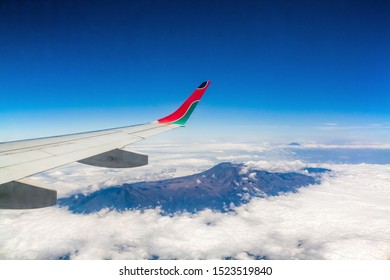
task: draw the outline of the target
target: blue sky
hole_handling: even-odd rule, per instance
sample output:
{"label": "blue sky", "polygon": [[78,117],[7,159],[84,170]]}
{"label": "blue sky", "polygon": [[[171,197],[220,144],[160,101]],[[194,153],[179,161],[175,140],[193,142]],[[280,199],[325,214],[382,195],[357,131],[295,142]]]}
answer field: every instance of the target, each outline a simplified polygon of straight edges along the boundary
{"label": "blue sky", "polygon": [[390,19],[390,4],[386,1],[175,1],[9,1],[0,3],[0,120],[2,141],[104,128],[151,121],[169,113],[202,81],[209,79],[213,82],[189,124],[194,127],[185,132],[190,136],[207,133],[212,137],[264,139],[309,140],[336,142],[386,142],[390,137]]}

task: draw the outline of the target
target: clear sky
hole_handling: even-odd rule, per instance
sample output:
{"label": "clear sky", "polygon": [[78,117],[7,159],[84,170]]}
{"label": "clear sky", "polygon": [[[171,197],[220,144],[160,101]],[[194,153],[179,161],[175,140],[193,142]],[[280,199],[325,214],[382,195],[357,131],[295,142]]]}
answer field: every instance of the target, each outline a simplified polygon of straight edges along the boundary
{"label": "clear sky", "polygon": [[264,0],[123,1],[6,1],[0,1],[0,141],[67,133],[147,122],[167,114],[177,106],[204,80],[213,80],[211,85],[189,123],[193,128],[189,135],[207,131],[211,136],[222,135],[226,138],[237,136],[262,139],[287,137],[288,140],[364,141],[376,143],[389,141],[390,135],[390,1],[292,1]]}

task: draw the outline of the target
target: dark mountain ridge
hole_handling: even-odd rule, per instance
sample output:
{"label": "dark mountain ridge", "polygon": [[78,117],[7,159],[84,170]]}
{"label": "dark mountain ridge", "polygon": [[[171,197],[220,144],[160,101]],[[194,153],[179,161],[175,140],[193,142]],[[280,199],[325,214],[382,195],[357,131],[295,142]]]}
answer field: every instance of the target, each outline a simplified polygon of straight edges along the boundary
{"label": "dark mountain ridge", "polygon": [[67,207],[73,213],[85,214],[96,212],[105,208],[118,211],[135,210],[142,210],[160,207],[163,214],[186,212],[192,213],[206,209],[225,212],[233,206],[238,206],[248,202],[253,197],[275,196],[281,193],[294,192],[299,188],[313,184],[319,183],[319,174],[330,170],[319,168],[307,168],[308,175],[293,172],[283,173],[275,173],[259,170],[250,170],[245,175],[241,171],[244,165],[226,162],[217,165],[210,169],[200,173],[188,176],[150,182],[141,182],[106,188],[87,195],[77,194],[67,198],[60,199],[58,205]]}

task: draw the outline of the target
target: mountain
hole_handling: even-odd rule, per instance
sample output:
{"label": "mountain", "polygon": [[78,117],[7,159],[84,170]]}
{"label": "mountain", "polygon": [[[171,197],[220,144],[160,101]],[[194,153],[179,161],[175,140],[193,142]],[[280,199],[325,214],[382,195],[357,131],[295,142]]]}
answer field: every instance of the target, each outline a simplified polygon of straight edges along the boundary
{"label": "mountain", "polygon": [[206,171],[188,176],[150,182],[141,182],[106,188],[87,195],[78,194],[59,200],[58,205],[67,207],[73,213],[87,214],[106,208],[119,211],[132,210],[138,209],[142,210],[159,207],[163,213],[168,214],[179,212],[189,212],[193,213],[207,208],[212,210],[226,212],[233,206],[237,206],[247,202],[254,197],[274,196],[281,193],[294,192],[300,187],[318,183],[318,174],[329,170],[318,168],[307,168],[308,175],[293,172],[285,173],[274,173],[258,170],[250,170],[246,174],[242,173],[243,164],[228,163],[221,163]]}
{"label": "mountain", "polygon": [[301,144],[297,142],[292,142],[288,144],[288,146],[299,147],[301,146]]}

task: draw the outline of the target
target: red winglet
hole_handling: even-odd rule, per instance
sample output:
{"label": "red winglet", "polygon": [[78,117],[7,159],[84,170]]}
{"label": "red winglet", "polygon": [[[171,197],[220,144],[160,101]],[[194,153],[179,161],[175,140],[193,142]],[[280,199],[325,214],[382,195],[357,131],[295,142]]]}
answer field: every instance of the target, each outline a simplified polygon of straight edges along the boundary
{"label": "red winglet", "polygon": [[204,81],[189,97],[176,111],[169,115],[158,120],[159,123],[167,123],[184,125],[195,108],[197,104],[205,92],[209,85],[210,85],[211,81]]}

